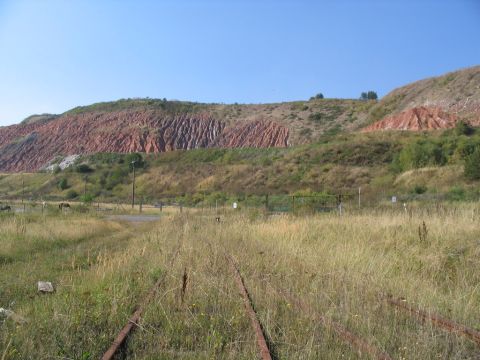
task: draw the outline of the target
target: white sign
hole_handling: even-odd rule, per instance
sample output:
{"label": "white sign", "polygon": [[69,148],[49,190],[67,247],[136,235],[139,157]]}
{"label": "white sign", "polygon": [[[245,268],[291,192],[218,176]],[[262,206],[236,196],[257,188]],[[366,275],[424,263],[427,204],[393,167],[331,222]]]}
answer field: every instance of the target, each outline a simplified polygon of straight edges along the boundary
{"label": "white sign", "polygon": [[391,198],[392,203],[396,203],[397,201],[397,197],[396,196],[392,196],[392,200]]}
{"label": "white sign", "polygon": [[233,208],[236,209],[237,209],[238,204],[235,202],[233,204]]}

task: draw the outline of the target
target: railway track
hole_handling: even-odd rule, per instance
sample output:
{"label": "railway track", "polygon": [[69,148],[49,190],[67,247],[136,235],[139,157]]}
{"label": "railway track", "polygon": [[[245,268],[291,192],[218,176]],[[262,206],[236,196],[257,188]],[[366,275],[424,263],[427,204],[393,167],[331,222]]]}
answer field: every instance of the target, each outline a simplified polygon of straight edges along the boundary
{"label": "railway track", "polygon": [[[110,360],[114,358],[114,357],[125,342],[125,341],[131,332],[138,323],[143,312],[148,305],[156,295],[158,291],[163,285],[165,281],[165,277],[161,276],[156,282],[152,288],[146,296],[141,304],[132,315],[124,326],[118,334],[108,350],[104,354],[101,359],[104,360]],[[179,242],[172,255],[170,262],[170,267],[173,266],[181,250],[182,242]]]}
{"label": "railway track", "polygon": [[247,315],[250,319],[253,329],[254,329],[258,347],[259,349],[262,360],[273,360],[271,350],[268,345],[266,337],[253,306],[252,300],[245,285],[244,281],[233,258],[229,254],[225,254],[226,257],[238,288],[241,295],[242,295]]}
{"label": "railway track", "polygon": [[319,320],[323,325],[323,326],[332,330],[337,334],[337,336],[349,345],[361,355],[364,354],[368,354],[373,358],[380,360],[394,360],[389,354],[373,345],[352,332],[342,325],[332,320],[325,316],[317,314],[310,306],[290,293],[283,290],[276,289],[270,284],[269,284],[272,289],[283,297],[289,302],[293,304],[304,313],[308,314],[314,320]]}
{"label": "railway track", "polygon": [[[301,300],[283,290],[278,290],[269,284],[272,289],[293,304],[303,312],[309,314],[314,320],[318,320],[327,328],[331,329],[344,341],[360,354],[368,354],[373,358],[380,360],[393,360],[391,356],[382,350],[369,343],[340,324],[335,322],[324,316],[316,314],[314,310]],[[243,298],[247,314],[251,320],[252,326],[255,332],[258,346],[262,360],[271,360],[272,356],[266,337],[259,321],[253,308],[252,301],[239,270],[237,265],[230,254],[225,254],[239,290]]]}
{"label": "railway track", "polygon": [[[373,345],[366,340],[361,338],[339,323],[334,321],[327,317],[319,314],[310,306],[300,299],[292,294],[284,290],[277,289],[269,283],[268,284],[273,290],[305,314],[307,314],[314,320],[320,321],[322,325],[334,331],[337,336],[349,345],[360,354],[367,354],[374,359],[383,360],[392,360],[393,358],[386,352]],[[436,314],[419,309],[409,304],[402,298],[394,298],[391,296],[380,296],[390,305],[399,308],[418,320],[422,322],[430,322],[435,326],[448,332],[464,336],[480,346],[480,332],[466,326],[440,316]],[[245,301],[252,304],[252,300],[245,286],[244,280],[241,276],[237,265],[231,256],[227,254],[226,255],[236,279],[237,285]],[[264,352],[268,348],[262,340],[259,331],[258,320],[252,320],[252,324],[257,334],[257,340],[262,356]],[[247,308],[247,312],[250,318],[257,315]],[[262,359],[268,359],[267,357]]]}
{"label": "railway track", "polygon": [[[340,339],[347,344],[360,355],[367,355],[374,359],[381,360],[389,360],[393,359],[387,352],[377,347],[367,340],[354,333],[341,324],[321,314],[310,305],[301,299],[286,290],[275,288],[272,284],[268,283],[275,293],[294,305],[297,310],[313,320],[321,323],[323,327],[329,329]],[[244,304],[246,315],[250,320],[261,360],[273,360],[277,357],[273,349],[273,344],[268,338],[256,313],[254,302],[247,288],[245,281],[240,272],[238,264],[222,245],[220,245],[223,249],[224,255]],[[480,346],[480,332],[430,312],[419,309],[409,304],[402,298],[394,298],[390,296],[381,296],[379,300],[384,301],[390,305],[401,310],[422,322],[429,322],[440,329],[466,337]],[[161,277],[154,285],[141,304],[132,315],[103,356],[102,360],[112,360],[131,332],[137,325],[144,310],[156,295],[159,289],[163,286],[165,278]],[[170,262],[170,268],[174,263],[179,254],[182,246],[180,241],[173,253]],[[211,242],[207,240],[208,245],[212,246]]]}
{"label": "railway track", "polygon": [[390,296],[383,296],[384,300],[390,305],[400,309],[422,322],[430,322],[435,326],[449,332],[461,335],[471,340],[480,346],[480,332],[473,329],[440,316],[436,314],[419,309],[407,303],[404,298],[394,298]]}

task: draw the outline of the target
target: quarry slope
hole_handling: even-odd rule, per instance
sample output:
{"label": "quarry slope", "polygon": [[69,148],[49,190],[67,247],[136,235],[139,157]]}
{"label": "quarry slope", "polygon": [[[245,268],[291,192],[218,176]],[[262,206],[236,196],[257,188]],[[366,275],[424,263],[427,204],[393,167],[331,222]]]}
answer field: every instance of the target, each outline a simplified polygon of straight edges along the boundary
{"label": "quarry slope", "polygon": [[289,132],[287,128],[273,122],[250,122],[226,128],[225,123],[215,119],[207,114],[192,114],[169,115],[159,111],[149,110],[142,111],[132,110],[125,110],[116,112],[100,113],[86,113],[75,115],[67,115],[55,120],[42,124],[23,124],[0,129],[1,139],[0,170],[9,172],[37,170],[59,155],[64,156],[75,154],[87,154],[103,152],[113,152],[124,153],[135,152],[156,153],[181,149],[185,150],[218,146],[231,148],[240,147],[287,147]]}
{"label": "quarry slope", "polygon": [[251,147],[255,148],[284,147],[311,142],[327,131],[334,131],[357,128],[366,118],[366,109],[373,104],[354,100],[328,99],[275,104],[243,105],[206,104],[149,99],[127,99],[114,102],[94,104],[89,106],[75,108],[59,116],[47,114],[33,116],[19,124],[0,128],[0,172],[37,171],[59,156],[63,157],[75,154],[89,154],[101,152],[116,153],[142,152],[151,153],[214,147],[229,148]]}
{"label": "quarry slope", "polygon": [[416,131],[452,127],[452,121],[460,120],[468,122],[475,126],[480,126],[480,65],[452,72],[439,76],[417,81],[394,90],[381,99],[376,105],[371,108],[369,115],[369,122],[381,121],[366,128],[367,131],[392,129]]}
{"label": "quarry slope", "polygon": [[458,116],[447,112],[438,107],[416,107],[385,118],[366,127],[362,131],[367,132],[383,130],[401,130],[418,131],[442,129],[452,128],[455,126]]}

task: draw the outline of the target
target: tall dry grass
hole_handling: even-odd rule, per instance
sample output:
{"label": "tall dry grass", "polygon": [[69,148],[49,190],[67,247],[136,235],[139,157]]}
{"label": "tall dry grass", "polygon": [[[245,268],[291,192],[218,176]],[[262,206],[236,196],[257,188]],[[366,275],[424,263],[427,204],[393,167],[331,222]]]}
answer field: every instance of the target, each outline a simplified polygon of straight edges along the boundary
{"label": "tall dry grass", "polygon": [[[405,298],[413,304],[477,329],[480,318],[479,213],[477,203],[450,209],[446,207],[412,208],[408,213],[383,210],[360,211],[343,215],[327,214],[303,217],[283,216],[265,216],[258,212],[227,213],[218,224],[213,213],[203,212],[177,214],[163,217],[159,222],[133,226],[84,216],[30,220],[23,234],[20,220],[2,220],[0,231],[9,251],[0,253],[11,260],[2,262],[2,307],[8,306],[29,320],[27,324],[17,325],[7,319],[0,327],[0,353],[7,358],[99,358],[156,280],[164,279],[161,289],[146,311],[123,351],[122,357],[142,359],[251,359],[257,356],[256,342],[224,254],[231,254],[238,264],[250,293],[260,320],[278,358],[289,359],[332,359],[364,357],[342,341],[331,329],[300,309],[285,296],[286,292],[306,303],[314,313],[330,318],[397,359],[474,359],[479,351],[471,341],[422,323],[386,304],[381,297],[386,294]],[[55,294],[38,296],[32,288],[33,280],[46,275],[53,277],[58,287]],[[32,250],[30,257],[17,257],[15,242],[20,236]],[[51,239],[64,239],[64,245],[56,247]],[[22,280],[17,286],[12,280],[23,271]],[[32,241],[40,233],[45,249],[38,248],[41,240]]]}

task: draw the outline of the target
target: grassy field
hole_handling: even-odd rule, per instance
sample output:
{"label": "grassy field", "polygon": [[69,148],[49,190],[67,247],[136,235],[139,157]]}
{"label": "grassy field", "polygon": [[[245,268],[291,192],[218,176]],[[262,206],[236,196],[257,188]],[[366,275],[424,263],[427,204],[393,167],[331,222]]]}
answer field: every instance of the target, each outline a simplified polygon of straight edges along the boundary
{"label": "grassy field", "polygon": [[[409,213],[371,210],[300,217],[288,216],[266,216],[258,210],[245,209],[236,213],[227,212],[218,224],[210,212],[167,213],[154,223],[133,224],[105,219],[93,214],[21,214],[0,216],[0,307],[11,309],[26,322],[9,318],[0,322],[0,359],[97,359],[103,354],[157,279],[163,279],[162,285],[121,352],[119,358],[152,359],[258,359],[256,341],[225,255],[230,254],[237,263],[273,352],[278,359],[345,359],[368,358],[367,354],[360,354],[315,317],[322,315],[340,324],[361,338],[398,359],[477,359],[479,350],[471,340],[438,329],[428,322],[422,324],[407,314],[388,305],[381,296],[405,297],[409,303],[479,330],[480,318],[480,260],[479,233],[480,203],[451,207],[412,208]],[[35,283],[40,280],[52,281],[56,288],[55,294],[37,294]],[[309,308],[308,312],[299,308],[291,297],[302,300]]]}

